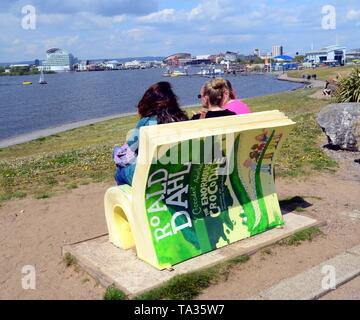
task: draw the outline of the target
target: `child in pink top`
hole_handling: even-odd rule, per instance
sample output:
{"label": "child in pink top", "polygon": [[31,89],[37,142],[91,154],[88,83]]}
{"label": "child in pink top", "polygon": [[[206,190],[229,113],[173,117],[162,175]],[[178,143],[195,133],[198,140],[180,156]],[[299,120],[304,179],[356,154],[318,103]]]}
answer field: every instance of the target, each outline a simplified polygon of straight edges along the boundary
{"label": "child in pink top", "polygon": [[237,115],[251,113],[251,111],[247,105],[242,101],[238,99],[236,99],[235,93],[229,80],[224,80],[226,81],[229,92],[228,97],[224,102],[223,108],[233,112],[237,114]]}

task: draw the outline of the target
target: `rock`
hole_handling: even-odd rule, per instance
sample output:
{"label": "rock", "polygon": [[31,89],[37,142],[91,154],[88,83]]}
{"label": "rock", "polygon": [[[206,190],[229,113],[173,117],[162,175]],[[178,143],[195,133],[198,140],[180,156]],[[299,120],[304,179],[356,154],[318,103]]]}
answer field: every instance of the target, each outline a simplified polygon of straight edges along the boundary
{"label": "rock", "polygon": [[322,128],[328,138],[329,144],[335,147],[339,147],[340,149],[352,151],[360,151],[360,103],[343,103],[341,104],[332,104],[324,107],[320,112],[317,119],[318,123]]}

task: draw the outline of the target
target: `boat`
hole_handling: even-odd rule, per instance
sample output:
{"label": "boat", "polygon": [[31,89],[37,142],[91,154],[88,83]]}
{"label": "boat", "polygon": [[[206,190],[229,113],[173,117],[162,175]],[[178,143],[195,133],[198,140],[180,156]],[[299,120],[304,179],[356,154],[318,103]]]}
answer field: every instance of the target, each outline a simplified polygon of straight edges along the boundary
{"label": "boat", "polygon": [[171,72],[169,71],[168,71],[162,75],[165,77],[173,77],[188,76],[188,73],[179,71],[177,70],[175,70]]}
{"label": "boat", "polygon": [[173,77],[187,76],[188,75],[187,73],[176,70],[172,72],[170,76]]}
{"label": "boat", "polygon": [[203,69],[199,72],[196,74],[203,76],[222,76],[224,75],[224,71],[222,69],[212,68],[207,69],[209,70]]}
{"label": "boat", "polygon": [[29,81],[25,81],[21,84],[26,85],[30,85],[33,83]]}
{"label": "boat", "polygon": [[47,84],[47,83],[44,78],[44,74],[42,70],[41,73],[39,81],[39,84],[43,85],[46,84]]}

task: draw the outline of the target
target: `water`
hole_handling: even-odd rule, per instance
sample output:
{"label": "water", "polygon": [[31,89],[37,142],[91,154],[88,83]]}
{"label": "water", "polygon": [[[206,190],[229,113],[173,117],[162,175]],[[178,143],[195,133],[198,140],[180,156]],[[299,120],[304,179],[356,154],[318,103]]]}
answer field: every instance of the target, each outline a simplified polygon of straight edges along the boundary
{"label": "water", "polygon": [[[166,78],[162,77],[163,69],[148,69],[144,70],[114,71],[104,72],[66,73],[61,74],[45,75],[46,85],[38,85],[39,76],[8,76],[0,77],[0,140],[36,131],[74,122],[130,112],[136,112],[136,106],[146,89],[152,84],[159,81],[170,81],[173,85],[174,91],[178,96],[181,105],[190,105],[199,103],[198,96],[201,85],[208,79],[200,77],[190,77]],[[260,75],[229,77],[239,97],[242,98],[263,95],[298,88],[302,85],[288,82],[279,81],[272,77]],[[22,81],[32,81],[33,85],[26,86],[22,85]]]}

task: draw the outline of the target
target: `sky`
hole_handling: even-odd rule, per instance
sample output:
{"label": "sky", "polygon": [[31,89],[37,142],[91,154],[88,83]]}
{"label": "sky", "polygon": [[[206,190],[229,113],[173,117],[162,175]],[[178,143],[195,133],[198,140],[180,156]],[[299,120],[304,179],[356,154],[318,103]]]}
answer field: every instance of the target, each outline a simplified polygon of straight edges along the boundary
{"label": "sky", "polygon": [[[312,48],[316,49],[337,43],[348,48],[360,48],[360,2],[356,0],[290,0],[260,0],[254,1],[230,0],[54,0],[0,0],[0,62],[33,60],[37,58],[41,60],[45,59],[46,50],[53,47],[58,47],[72,53],[80,59],[119,58],[142,56],[165,56],[178,52],[188,52],[194,55],[202,55],[230,51],[247,54],[258,48],[263,53],[270,52],[273,45],[283,45],[286,54],[302,53]],[[330,29],[323,28],[323,22],[328,12],[322,13],[323,7],[327,5],[333,6],[336,13],[336,24]],[[36,19],[29,19],[28,11],[23,12],[23,7],[30,5],[34,8]]]}

